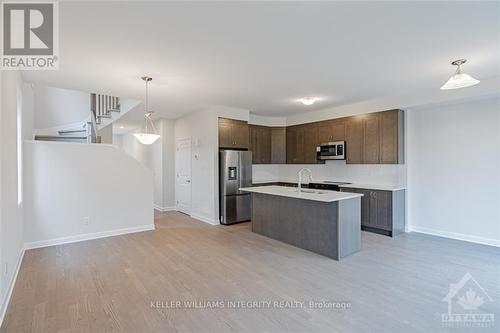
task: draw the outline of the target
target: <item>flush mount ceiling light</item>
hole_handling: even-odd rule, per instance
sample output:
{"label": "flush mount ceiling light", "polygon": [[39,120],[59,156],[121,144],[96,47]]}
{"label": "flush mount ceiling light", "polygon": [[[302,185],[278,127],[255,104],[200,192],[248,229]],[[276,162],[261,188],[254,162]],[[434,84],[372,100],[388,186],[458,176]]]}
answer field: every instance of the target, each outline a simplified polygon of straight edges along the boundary
{"label": "flush mount ceiling light", "polygon": [[145,81],[146,87],[145,113],[144,114],[145,122],[141,132],[139,133],[135,133],[134,136],[143,144],[148,145],[152,144],[161,136],[157,134],[154,124],[151,119],[152,111],[149,111],[148,90],[148,85],[152,78],[147,76],[143,76],[141,80]]}
{"label": "flush mount ceiling light", "polygon": [[447,90],[454,89],[463,88],[475,85],[481,82],[475,79],[467,74],[463,73],[460,66],[466,62],[466,59],[460,59],[452,62],[451,64],[457,67],[455,74],[439,89],[443,90]]}
{"label": "flush mount ceiling light", "polygon": [[298,100],[304,105],[309,106],[313,104],[317,101],[317,98],[313,97],[304,97]]}

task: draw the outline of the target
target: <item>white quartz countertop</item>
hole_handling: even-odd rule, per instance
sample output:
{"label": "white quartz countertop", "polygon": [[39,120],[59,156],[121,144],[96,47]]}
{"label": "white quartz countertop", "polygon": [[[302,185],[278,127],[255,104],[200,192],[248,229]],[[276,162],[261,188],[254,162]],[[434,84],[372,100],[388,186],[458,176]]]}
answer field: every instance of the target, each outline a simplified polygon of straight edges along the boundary
{"label": "white quartz countertop", "polygon": [[375,190],[390,191],[395,191],[404,190],[406,186],[392,185],[383,185],[363,184],[354,183],[350,184],[347,184],[339,185],[340,188],[347,188],[368,189]]}
{"label": "white quartz countertop", "polygon": [[[403,185],[379,184],[380,185],[372,184],[366,184],[354,182],[353,183],[347,184],[339,185],[340,188],[352,188],[374,190],[391,191],[395,191],[404,190],[407,188]],[[280,182],[285,183],[297,183],[297,180],[286,181],[280,180],[282,181],[270,180],[260,180],[252,182],[255,184],[276,183]],[[328,181],[312,181],[315,183],[328,183]],[[339,182],[343,182],[341,179]]]}
{"label": "white quartz countertop", "polygon": [[309,200],[324,202],[333,202],[337,201],[350,199],[363,196],[362,194],[344,192],[321,190],[303,189],[299,193],[297,188],[293,187],[277,186],[274,185],[270,186],[256,186],[252,187],[240,188],[239,190],[247,192],[257,193],[280,196]]}

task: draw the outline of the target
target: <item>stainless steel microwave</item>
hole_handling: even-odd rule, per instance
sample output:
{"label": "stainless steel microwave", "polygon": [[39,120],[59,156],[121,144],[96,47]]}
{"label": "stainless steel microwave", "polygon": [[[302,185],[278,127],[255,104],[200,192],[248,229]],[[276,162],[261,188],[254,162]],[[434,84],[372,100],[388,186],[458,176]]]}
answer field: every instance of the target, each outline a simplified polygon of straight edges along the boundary
{"label": "stainless steel microwave", "polygon": [[345,141],[337,141],[335,142],[330,142],[319,145],[316,150],[317,152],[317,160],[346,160],[346,149]]}

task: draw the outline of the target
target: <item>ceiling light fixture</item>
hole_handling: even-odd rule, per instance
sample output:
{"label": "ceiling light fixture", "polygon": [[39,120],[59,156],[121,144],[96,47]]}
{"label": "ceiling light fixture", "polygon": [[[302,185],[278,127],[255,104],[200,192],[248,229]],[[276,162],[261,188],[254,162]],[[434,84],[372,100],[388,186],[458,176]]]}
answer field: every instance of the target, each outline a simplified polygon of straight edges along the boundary
{"label": "ceiling light fixture", "polygon": [[480,83],[480,81],[475,79],[467,74],[463,73],[460,66],[466,62],[466,59],[460,59],[452,62],[451,64],[457,67],[455,74],[439,89],[446,90],[462,88],[469,87]]}
{"label": "ceiling light fixture", "polygon": [[141,132],[139,133],[135,133],[134,135],[142,144],[149,145],[154,143],[160,136],[156,133],[156,129],[151,119],[152,111],[149,111],[148,90],[148,85],[152,78],[147,76],[143,76],[142,79],[144,82],[145,80],[146,88],[145,113],[144,114],[145,122]]}
{"label": "ceiling light fixture", "polygon": [[317,98],[313,97],[304,97],[299,100],[303,105],[309,106],[313,104],[317,101]]}

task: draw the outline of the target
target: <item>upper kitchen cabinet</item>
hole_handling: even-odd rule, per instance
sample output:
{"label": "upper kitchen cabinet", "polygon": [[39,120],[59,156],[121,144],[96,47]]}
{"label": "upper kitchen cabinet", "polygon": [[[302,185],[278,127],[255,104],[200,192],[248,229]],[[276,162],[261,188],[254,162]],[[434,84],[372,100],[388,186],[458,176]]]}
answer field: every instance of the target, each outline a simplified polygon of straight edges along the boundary
{"label": "upper kitchen cabinet", "polygon": [[219,147],[222,148],[248,149],[249,145],[249,128],[248,123],[243,121],[223,118],[219,118]]}
{"label": "upper kitchen cabinet", "polygon": [[286,164],[286,131],[285,127],[271,127],[255,125],[249,125],[250,137],[250,145],[249,150],[251,150],[253,154],[253,164]]}
{"label": "upper kitchen cabinet", "polygon": [[288,164],[311,164],[324,163],[324,161],[318,161],[316,157],[316,147],[318,143],[318,123],[311,123],[309,124],[291,126],[286,128],[286,156]]}
{"label": "upper kitchen cabinet", "polygon": [[346,152],[347,154],[346,159],[346,163],[351,164],[363,164],[364,159],[363,158],[364,129],[363,119],[359,117],[350,117],[346,125]]}
{"label": "upper kitchen cabinet", "polygon": [[393,164],[404,163],[404,112],[401,110],[393,110],[380,113],[380,164]]}
{"label": "upper kitchen cabinet", "polygon": [[318,134],[318,144],[321,144],[329,142],[340,141],[345,141],[346,131],[346,122],[345,118],[339,118],[341,119],[336,119],[324,121],[317,123],[318,131],[317,136]]}
{"label": "upper kitchen cabinet", "polygon": [[380,112],[357,116],[349,117],[346,127],[346,140],[347,164],[394,164],[403,163],[404,152],[403,150],[404,144],[403,140],[404,134],[404,114],[402,110],[392,110],[390,111]]}
{"label": "upper kitchen cabinet", "polygon": [[286,164],[286,127],[271,127],[271,164]]}
{"label": "upper kitchen cabinet", "polygon": [[364,134],[363,137],[363,164],[379,164],[380,162],[380,118],[378,114],[367,114],[369,115],[364,115],[362,120],[364,128],[363,129]]}
{"label": "upper kitchen cabinet", "polygon": [[252,160],[253,164],[267,164],[271,163],[271,129],[270,127],[254,125],[249,125],[250,137],[250,144],[249,148],[252,152]]}
{"label": "upper kitchen cabinet", "polygon": [[313,124],[308,124],[304,125],[304,140],[303,157],[301,163],[310,164],[320,163],[324,163],[324,161],[317,161],[317,154],[316,150],[318,143],[318,127],[316,123],[311,123]]}
{"label": "upper kitchen cabinet", "polygon": [[299,164],[303,153],[304,139],[304,134],[303,127],[299,126],[291,126],[286,128],[286,158],[287,164]]}

